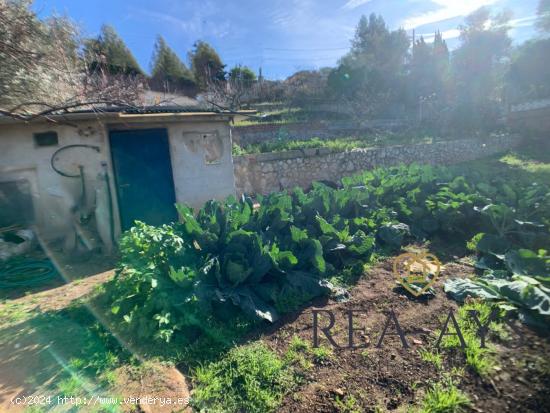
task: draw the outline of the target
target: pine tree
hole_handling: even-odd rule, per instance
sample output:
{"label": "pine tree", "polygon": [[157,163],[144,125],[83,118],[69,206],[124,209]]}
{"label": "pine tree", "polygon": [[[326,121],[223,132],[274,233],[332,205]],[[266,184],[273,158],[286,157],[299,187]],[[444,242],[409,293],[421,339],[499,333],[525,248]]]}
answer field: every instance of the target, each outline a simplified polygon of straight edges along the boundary
{"label": "pine tree", "polygon": [[124,42],[116,32],[113,27],[107,25],[103,25],[99,36],[95,39],[88,39],[85,43],[84,53],[85,59],[91,71],[95,71],[99,68],[111,74],[143,75],[143,72],[136,60],[129,49]]}
{"label": "pine tree", "polygon": [[360,20],[356,29],[355,37],[352,41],[352,53],[358,54],[365,53],[375,54],[380,52],[378,48],[382,47],[385,39],[389,33],[388,29],[382,16],[378,16],[372,12],[368,19],[363,15]]}
{"label": "pine tree", "polygon": [[368,17],[362,16],[358,24],[350,52],[342,58],[338,67],[330,73],[328,81],[329,86],[334,94],[343,98],[354,107],[354,111],[360,116],[370,115],[383,116],[390,107],[397,107],[403,99],[402,93],[405,70],[405,62],[409,47],[409,41],[405,31],[401,29],[390,31],[381,16],[372,14]]}

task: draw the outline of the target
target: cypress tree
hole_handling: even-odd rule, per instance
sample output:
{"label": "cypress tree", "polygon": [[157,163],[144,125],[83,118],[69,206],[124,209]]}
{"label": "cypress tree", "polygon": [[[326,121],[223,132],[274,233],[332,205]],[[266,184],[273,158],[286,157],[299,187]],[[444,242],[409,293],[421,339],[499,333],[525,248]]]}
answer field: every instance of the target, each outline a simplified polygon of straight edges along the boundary
{"label": "cypress tree", "polygon": [[213,47],[203,41],[199,41],[194,44],[194,50],[189,54],[189,58],[195,79],[200,87],[205,90],[209,82],[223,81],[225,78],[225,74],[224,70],[225,66],[222,62],[220,57]]}
{"label": "cypress tree", "polygon": [[95,39],[90,39],[85,42],[84,53],[85,58],[92,72],[100,68],[111,74],[143,75],[144,73],[129,49],[112,26],[107,25],[103,25],[99,36]]}
{"label": "cypress tree", "polygon": [[186,66],[161,36],[158,36],[154,49],[152,60],[152,77],[151,82],[153,88],[157,89],[189,92],[196,88],[196,84],[192,72]]}

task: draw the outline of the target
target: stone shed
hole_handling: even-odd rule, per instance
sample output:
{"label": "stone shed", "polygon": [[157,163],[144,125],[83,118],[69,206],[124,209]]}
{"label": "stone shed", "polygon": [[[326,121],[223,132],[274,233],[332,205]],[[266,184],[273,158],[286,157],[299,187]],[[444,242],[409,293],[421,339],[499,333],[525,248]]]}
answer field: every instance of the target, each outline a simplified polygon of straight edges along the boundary
{"label": "stone shed", "polygon": [[226,113],[178,107],[152,107],[138,109],[110,108],[99,111],[82,111],[56,115],[25,122],[6,117],[0,117],[0,227],[36,225],[45,239],[63,238],[65,242],[88,243],[86,233],[94,232],[109,249],[118,235],[139,220],[156,225],[178,219],[174,203],[186,203],[197,208],[210,199],[221,199],[235,193],[235,188],[231,150],[230,115]]}

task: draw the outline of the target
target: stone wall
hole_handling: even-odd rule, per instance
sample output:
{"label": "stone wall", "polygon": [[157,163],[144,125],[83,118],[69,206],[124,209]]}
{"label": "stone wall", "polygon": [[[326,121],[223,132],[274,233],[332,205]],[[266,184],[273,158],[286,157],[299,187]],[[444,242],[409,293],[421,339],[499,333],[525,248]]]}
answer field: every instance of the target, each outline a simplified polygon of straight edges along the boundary
{"label": "stone wall", "polygon": [[316,137],[323,139],[328,139],[341,136],[358,136],[366,134],[370,132],[374,129],[381,129],[390,130],[402,127],[407,122],[397,119],[376,119],[359,123],[350,121],[318,121],[295,123],[270,123],[241,126],[236,126],[232,128],[232,135],[234,142],[242,146],[257,143],[268,140],[281,138],[284,139],[308,139]]}
{"label": "stone wall", "polygon": [[309,123],[288,123],[284,124],[270,123],[241,126],[232,127],[232,137],[234,142],[242,146],[257,143],[268,140],[281,138],[284,139],[307,139],[315,137],[319,137],[324,138],[330,135],[334,136],[334,132],[328,130],[328,128],[320,122],[313,122]]}
{"label": "stone wall", "polygon": [[337,182],[343,177],[351,175],[360,171],[381,166],[390,166],[402,163],[451,164],[485,157],[510,150],[520,142],[518,135],[503,135],[482,140],[468,139],[402,146],[394,146],[353,150],[345,152],[334,152],[327,148],[299,150],[275,153],[266,153],[234,157],[235,180],[237,193],[258,193],[263,194],[297,186],[308,187],[313,181],[322,180]]}
{"label": "stone wall", "polygon": [[533,101],[520,104],[512,105],[507,116],[508,126],[513,130],[523,134],[528,133],[535,135],[548,136],[550,133],[550,99],[542,99]]}

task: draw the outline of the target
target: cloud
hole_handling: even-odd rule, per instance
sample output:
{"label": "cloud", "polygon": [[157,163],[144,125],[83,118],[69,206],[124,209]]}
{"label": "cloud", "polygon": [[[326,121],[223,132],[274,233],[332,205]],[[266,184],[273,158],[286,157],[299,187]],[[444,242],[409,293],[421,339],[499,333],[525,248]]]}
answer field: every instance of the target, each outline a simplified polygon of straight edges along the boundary
{"label": "cloud", "polygon": [[403,27],[407,30],[453,18],[466,16],[481,7],[496,3],[499,0],[432,0],[431,2],[440,6],[438,9],[417,15],[410,16],[403,21]]}
{"label": "cloud", "polygon": [[365,4],[373,0],[348,0],[345,5],[341,8],[347,10],[352,10]]}
{"label": "cloud", "polygon": [[531,15],[533,16],[527,16],[522,18],[514,19],[509,21],[509,25],[513,28],[524,27],[532,26],[538,17],[535,15]]}
{"label": "cloud", "polygon": [[160,12],[150,10],[140,9],[136,9],[135,12],[143,17],[144,17],[164,23],[166,23],[175,26],[180,29],[187,32],[197,32],[200,28],[200,26],[196,20],[197,19],[190,19],[186,20],[178,18],[172,15]]}
{"label": "cloud", "polygon": [[[138,17],[159,22],[170,26],[189,35],[199,38],[207,35],[211,37],[223,38],[232,32],[233,28],[229,20],[225,19],[216,19],[216,8],[214,4],[208,1],[202,1],[200,2],[192,2],[188,4],[188,8],[185,13],[177,9],[171,10],[171,13],[141,8],[132,8],[131,14]],[[176,16],[179,15],[186,15],[190,17],[184,19]]]}
{"label": "cloud", "polygon": [[[288,36],[286,41],[292,43],[296,42],[300,43],[306,41],[313,43],[313,47],[319,47],[328,41],[329,47],[333,47],[334,33],[344,34],[345,37],[353,35],[355,28],[355,24],[350,24],[348,20],[343,16],[335,14],[327,14],[326,9],[319,3],[313,0],[292,0],[292,7],[289,9],[288,1],[280,0],[278,4],[269,11],[269,18],[270,26],[276,30],[280,34]],[[318,27],[322,27],[325,30],[320,31]]]}
{"label": "cloud", "polygon": [[[506,24],[513,29],[532,26],[537,17],[536,15],[533,15],[511,20]],[[442,37],[446,40],[458,38],[460,35],[460,30],[456,29],[449,29],[441,32]],[[430,32],[428,33],[418,33],[417,36],[418,37],[422,36],[427,43],[430,43],[434,41],[435,34]]]}

